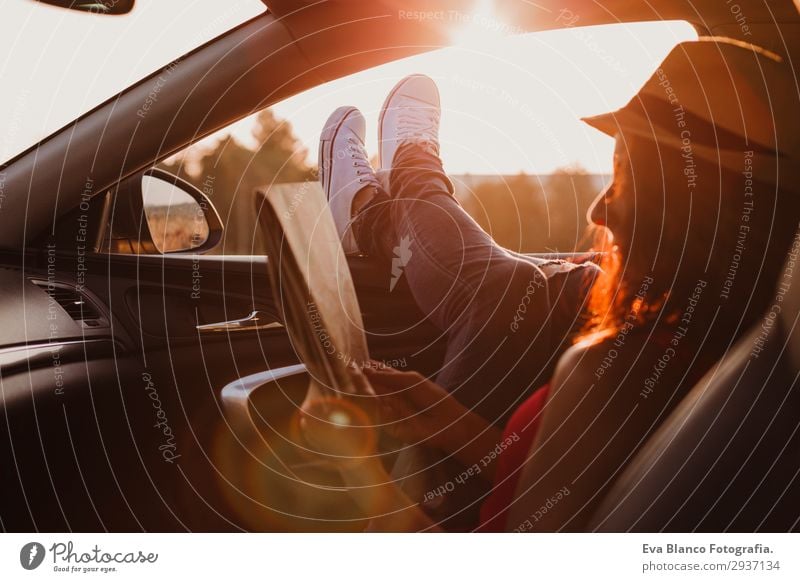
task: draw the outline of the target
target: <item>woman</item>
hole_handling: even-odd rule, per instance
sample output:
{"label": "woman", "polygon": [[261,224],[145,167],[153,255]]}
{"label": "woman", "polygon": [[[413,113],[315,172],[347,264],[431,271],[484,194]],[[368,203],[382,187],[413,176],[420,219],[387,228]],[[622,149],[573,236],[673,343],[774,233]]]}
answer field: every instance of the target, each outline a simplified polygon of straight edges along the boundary
{"label": "woman", "polygon": [[[353,160],[351,180],[322,155],[323,180],[341,236],[371,254],[389,257],[396,241],[406,235],[423,259],[417,271],[407,268],[408,283],[419,305],[445,329],[454,322],[454,350],[449,344],[445,370],[433,383],[418,375],[375,367],[352,373],[363,391],[376,390],[385,430],[410,445],[424,445],[460,462],[463,471],[422,493],[426,503],[478,481],[495,484],[481,511],[481,529],[513,531],[583,530],[617,474],[685,394],[766,310],[798,220],[795,165],[797,129],[794,115],[779,117],[781,92],[792,90],[785,67],[775,56],[748,46],[716,40],[679,44],[631,102],[618,112],[587,121],[616,137],[613,181],[594,203],[588,217],[598,229],[598,249],[605,252],[600,276],[590,267],[558,266],[567,306],[554,308],[554,274],[545,274],[545,266],[500,249],[449,200],[450,187],[438,157],[438,95],[427,77],[402,81],[388,98],[380,122],[384,189],[369,168],[363,148],[363,120],[347,129],[349,114],[336,120]],[[394,484],[376,456],[365,455],[340,465],[343,478],[372,520],[372,529],[417,530],[437,528],[437,523]],[[551,361],[580,324],[585,330],[552,371]],[[460,238],[455,250],[446,244],[448,223]],[[330,432],[308,423],[308,439]],[[588,312],[582,309],[585,286],[590,284]],[[336,152],[337,132],[326,136]]]}

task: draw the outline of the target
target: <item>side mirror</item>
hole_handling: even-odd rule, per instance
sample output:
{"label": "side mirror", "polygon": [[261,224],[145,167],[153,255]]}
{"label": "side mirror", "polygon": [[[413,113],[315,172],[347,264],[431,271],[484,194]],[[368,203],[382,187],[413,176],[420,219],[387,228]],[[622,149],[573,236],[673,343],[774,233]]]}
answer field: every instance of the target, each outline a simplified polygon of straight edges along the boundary
{"label": "side mirror", "polygon": [[212,227],[208,219],[219,224],[219,218],[205,195],[187,182],[162,170],[154,168],[144,173],[141,178],[141,190],[144,213],[152,240],[158,251],[163,254],[193,251],[212,248],[218,242],[222,229],[218,228],[216,240],[211,241]]}
{"label": "side mirror", "polygon": [[223,229],[221,221],[210,200],[192,184],[160,168],[151,168],[128,179],[116,188],[113,210],[104,246],[107,252],[129,254],[203,253],[215,247],[221,239]]}
{"label": "side mirror", "polygon": [[59,7],[97,14],[119,15],[130,13],[135,4],[135,0],[36,0],[42,3]]}

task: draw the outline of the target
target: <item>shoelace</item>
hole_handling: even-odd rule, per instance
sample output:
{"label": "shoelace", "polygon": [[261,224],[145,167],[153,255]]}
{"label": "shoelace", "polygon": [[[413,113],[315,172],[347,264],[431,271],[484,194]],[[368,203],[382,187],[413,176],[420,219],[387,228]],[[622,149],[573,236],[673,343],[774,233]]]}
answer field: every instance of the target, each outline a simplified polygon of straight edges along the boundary
{"label": "shoelace", "polygon": [[438,128],[440,116],[438,109],[431,107],[408,107],[399,112],[397,126],[397,137],[399,141],[411,142],[421,145],[426,145],[432,149],[437,156],[439,152],[438,136]]}
{"label": "shoelace", "polygon": [[352,164],[356,171],[359,183],[364,184],[370,184],[379,188],[379,183],[369,162],[365,148],[361,142],[352,137],[347,137],[347,149],[352,160]]}

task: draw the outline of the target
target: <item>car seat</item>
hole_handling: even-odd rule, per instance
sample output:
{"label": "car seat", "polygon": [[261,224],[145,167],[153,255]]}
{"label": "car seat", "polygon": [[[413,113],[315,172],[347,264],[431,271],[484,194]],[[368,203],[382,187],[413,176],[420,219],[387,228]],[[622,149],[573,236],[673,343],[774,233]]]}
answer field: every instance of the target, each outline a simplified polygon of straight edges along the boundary
{"label": "car seat", "polygon": [[797,384],[800,367],[800,263],[798,234],[786,263],[771,307],[765,315],[690,392],[635,456],[614,484],[590,522],[590,529],[596,531],[680,532],[699,531],[792,531],[800,529],[800,389]]}

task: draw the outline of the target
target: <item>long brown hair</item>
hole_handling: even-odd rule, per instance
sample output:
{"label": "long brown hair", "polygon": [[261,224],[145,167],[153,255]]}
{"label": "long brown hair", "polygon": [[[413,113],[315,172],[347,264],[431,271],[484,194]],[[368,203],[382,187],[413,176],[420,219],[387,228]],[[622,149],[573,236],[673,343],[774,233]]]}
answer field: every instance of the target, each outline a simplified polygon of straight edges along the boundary
{"label": "long brown hair", "polygon": [[716,164],[690,157],[680,151],[663,147],[656,142],[634,137],[626,141],[630,167],[626,178],[616,175],[618,192],[629,211],[622,225],[615,225],[625,231],[627,244],[621,245],[606,227],[594,227],[595,250],[603,253],[601,264],[603,271],[594,282],[589,298],[590,320],[580,340],[593,342],[614,334],[627,322],[633,321],[648,326],[676,323],[700,287],[703,296],[693,317],[707,325],[721,315],[737,328],[745,329],[766,310],[787,251],[798,225],[798,204],[795,197],[762,183],[748,169],[748,151],[742,153],[742,173],[722,169]]}

